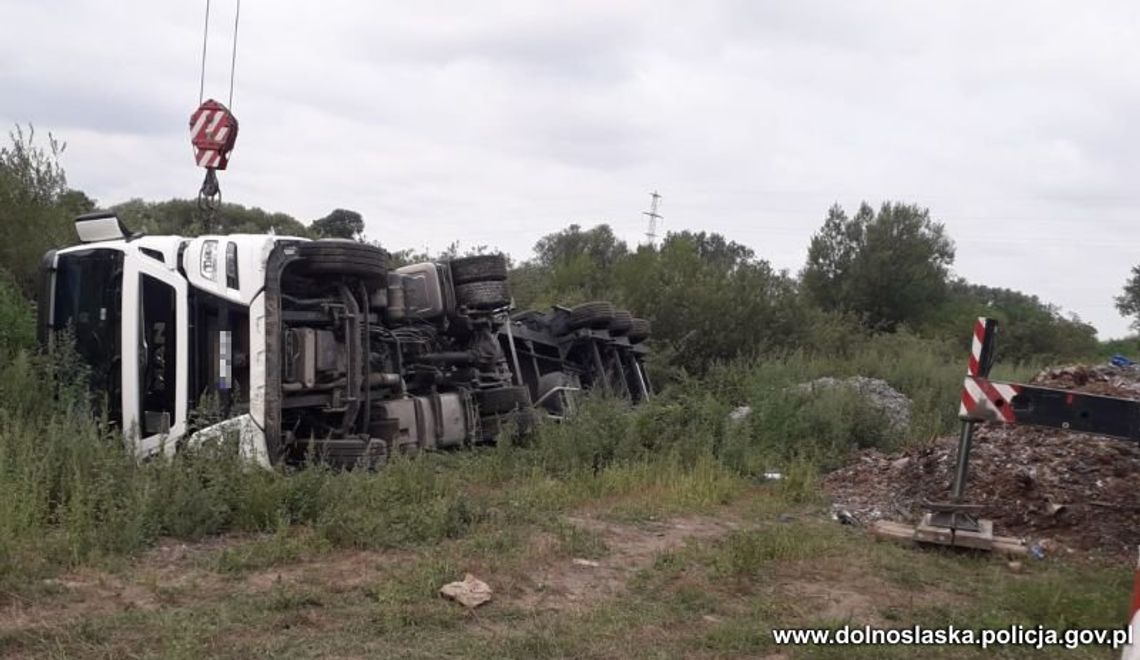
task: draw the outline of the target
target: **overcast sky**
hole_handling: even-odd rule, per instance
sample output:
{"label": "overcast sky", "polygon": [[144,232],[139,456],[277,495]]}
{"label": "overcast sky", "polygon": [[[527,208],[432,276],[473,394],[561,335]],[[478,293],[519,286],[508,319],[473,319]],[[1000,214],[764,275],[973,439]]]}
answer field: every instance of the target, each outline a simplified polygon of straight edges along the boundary
{"label": "overcast sky", "polygon": [[[233,110],[240,120],[240,137],[221,183],[226,200],[288,213],[307,223],[339,206],[363,213],[369,236],[392,248],[490,245],[526,259],[536,239],[568,225],[607,222],[631,244],[643,240],[649,191],[661,191],[665,230],[712,230],[754,248],[758,256],[795,273],[803,264],[808,240],[835,201],[853,211],[861,201],[901,200],[927,206],[947,227],[958,248],[955,272],[973,281],[1032,292],[1095,324],[1104,338],[1123,335],[1128,327],[1111,302],[1140,256],[1140,2],[717,2],[333,2],[246,0],[241,13]],[[203,174],[192,162],[186,122],[197,105],[204,1],[0,0],[0,124],[32,123],[69,143],[64,160],[71,184],[107,205],[133,198],[193,197]],[[226,101],[235,0],[213,0],[206,94]]]}

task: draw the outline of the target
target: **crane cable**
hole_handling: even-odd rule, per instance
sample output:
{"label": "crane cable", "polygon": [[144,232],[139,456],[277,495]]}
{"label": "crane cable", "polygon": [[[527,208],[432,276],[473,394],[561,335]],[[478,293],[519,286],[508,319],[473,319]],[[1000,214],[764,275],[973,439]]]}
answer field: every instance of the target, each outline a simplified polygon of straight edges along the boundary
{"label": "crane cable", "polygon": [[[231,65],[229,83],[229,93],[227,105],[232,111],[233,103],[234,83],[235,77],[238,30],[240,22],[240,16],[241,0],[236,0],[235,14],[231,55]],[[206,7],[204,23],[200,72],[199,105],[204,99],[204,89],[205,85],[209,27],[211,0],[206,0]]]}
{"label": "crane cable", "polygon": [[[209,233],[216,212],[221,204],[221,195],[216,172],[217,169],[225,169],[225,164],[228,159],[228,148],[220,165],[205,165],[207,172],[198,194],[198,207],[203,213],[203,228]],[[206,0],[200,72],[199,107],[198,113],[202,111],[204,98],[210,22],[211,0]],[[229,84],[229,93],[227,107],[223,109],[232,117],[232,110],[236,64],[238,30],[240,23],[240,14],[241,0],[236,0]],[[236,134],[236,119],[233,119],[233,130],[230,139],[230,148],[232,148],[232,141]]]}

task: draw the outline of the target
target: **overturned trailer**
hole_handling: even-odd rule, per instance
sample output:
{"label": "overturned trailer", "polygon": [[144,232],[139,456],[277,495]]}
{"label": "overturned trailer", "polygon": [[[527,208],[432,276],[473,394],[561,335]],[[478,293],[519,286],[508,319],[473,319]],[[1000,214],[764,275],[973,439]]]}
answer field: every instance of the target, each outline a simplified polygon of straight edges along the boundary
{"label": "overturned trailer", "polygon": [[[338,466],[381,465],[390,453],[459,447],[493,439],[507,418],[526,430],[537,409],[559,416],[572,407],[573,391],[601,387],[635,402],[651,394],[643,368],[647,330],[603,302],[512,316],[506,261],[500,254],[390,267],[388,254],[377,246],[342,240],[316,240],[273,235],[177,236],[132,236],[112,213],[84,215],[75,222],[82,244],[44,254],[39,326],[41,340],[51,347],[60,331],[70,331],[78,353],[89,366],[92,389],[102,395],[103,410],[140,457],[176,452],[180,447],[223,432],[237,433],[243,454],[262,465],[299,464],[314,456]],[[205,402],[218,412],[208,425],[191,412]]]}
{"label": "overturned trailer", "polygon": [[649,351],[643,342],[649,337],[649,321],[632,317],[628,311],[617,309],[610,302],[596,301],[581,304],[571,308],[557,306],[550,312],[526,311],[513,315],[500,331],[500,339],[512,362],[512,370],[519,382],[526,385],[534,398],[535,404],[551,415],[562,416],[571,411],[573,399],[565,394],[584,389],[597,389],[638,403],[647,399],[653,391],[643,363]]}

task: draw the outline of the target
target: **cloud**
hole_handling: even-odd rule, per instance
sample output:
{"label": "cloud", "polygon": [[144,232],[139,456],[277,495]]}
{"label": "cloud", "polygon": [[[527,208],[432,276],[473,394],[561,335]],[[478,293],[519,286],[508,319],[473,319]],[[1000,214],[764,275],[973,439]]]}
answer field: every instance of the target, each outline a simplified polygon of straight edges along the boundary
{"label": "cloud", "polygon": [[[339,206],[362,212],[370,235],[393,247],[441,248],[452,242],[495,245],[524,258],[538,237],[572,223],[610,222],[627,241],[640,240],[649,190],[663,193],[664,228],[718,231],[755,249],[777,267],[799,270],[810,238],[831,204],[903,200],[929,206],[959,244],[956,272],[976,282],[1022,289],[1076,312],[1110,336],[1127,330],[1110,303],[1138,257],[1140,196],[1132,180],[1140,166],[1140,89],[1130,82],[1140,77],[1140,6],[1128,2],[1048,3],[759,2],[732,0],[689,3],[615,1],[556,4],[526,2],[308,3],[293,1],[243,5],[233,106],[242,126],[230,170],[221,176],[225,198],[312,220]],[[201,3],[0,0],[0,11],[16,29],[0,40],[0,122],[34,122],[70,143],[65,161],[71,181],[102,201],[194,195],[203,174],[191,162],[185,124],[198,99]],[[206,95],[228,97],[233,0],[214,0]]]}

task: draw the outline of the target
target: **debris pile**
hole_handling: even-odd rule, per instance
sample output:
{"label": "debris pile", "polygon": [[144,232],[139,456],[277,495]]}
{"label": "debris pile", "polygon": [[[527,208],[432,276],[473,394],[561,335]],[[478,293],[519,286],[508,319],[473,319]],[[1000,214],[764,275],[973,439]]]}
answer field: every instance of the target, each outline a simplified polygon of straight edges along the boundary
{"label": "debris pile", "polygon": [[[1140,539],[1140,448],[1132,443],[1085,434],[1025,426],[982,424],[976,428],[965,501],[986,506],[984,517],[994,520],[995,533],[1021,537],[1050,549],[1133,556]],[[915,523],[923,512],[923,501],[948,501],[955,467],[957,436],[946,436],[927,445],[888,455],[873,449],[861,453],[855,462],[826,476],[825,487],[835,502],[864,524],[883,518]],[[1043,371],[1032,381],[1040,385],[1119,397],[1140,398],[1140,368],[1104,366],[1073,366]]]}
{"label": "debris pile", "polygon": [[884,380],[859,376],[840,379],[825,377],[797,385],[794,390],[806,393],[813,393],[836,388],[846,388],[856,392],[883,414],[894,432],[904,434],[908,431],[911,419],[911,402],[908,397],[893,388]]}

